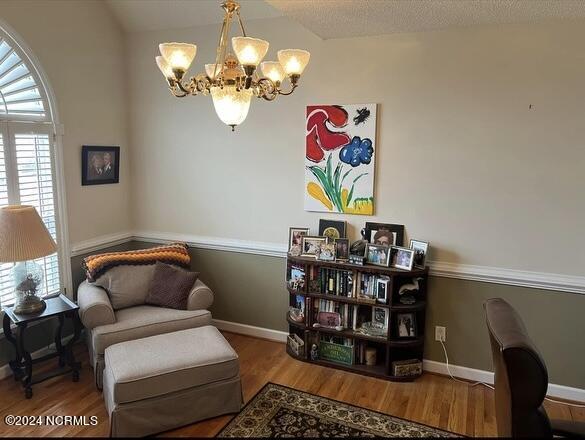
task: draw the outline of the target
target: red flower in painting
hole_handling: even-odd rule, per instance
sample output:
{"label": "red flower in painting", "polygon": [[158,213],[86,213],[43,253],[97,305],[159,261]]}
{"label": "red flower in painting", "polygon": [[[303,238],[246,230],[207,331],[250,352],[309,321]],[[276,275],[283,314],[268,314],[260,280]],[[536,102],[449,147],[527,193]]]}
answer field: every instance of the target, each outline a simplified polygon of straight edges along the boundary
{"label": "red flower in painting", "polygon": [[325,151],[334,150],[349,143],[351,138],[344,132],[331,131],[328,126],[329,125],[334,128],[343,128],[348,123],[348,114],[341,106],[307,106],[307,113],[306,140],[306,158],[314,162],[319,162],[325,158]]}

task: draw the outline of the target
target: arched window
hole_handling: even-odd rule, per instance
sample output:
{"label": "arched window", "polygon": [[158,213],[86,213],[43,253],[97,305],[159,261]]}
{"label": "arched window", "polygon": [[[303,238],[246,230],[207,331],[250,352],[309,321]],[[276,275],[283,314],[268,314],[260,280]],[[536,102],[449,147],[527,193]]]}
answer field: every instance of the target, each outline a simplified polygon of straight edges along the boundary
{"label": "arched window", "polygon": [[[59,238],[60,233],[56,178],[55,180],[54,127],[50,103],[38,70],[16,40],[10,36],[0,22],[0,206],[19,204],[31,205],[36,208],[52,236],[58,244],[63,243]],[[60,252],[47,257],[35,260],[44,270],[42,294],[50,294],[63,290],[63,272],[61,263],[64,254]],[[0,268],[0,307],[14,303],[14,283],[11,272],[14,263],[1,263]]]}

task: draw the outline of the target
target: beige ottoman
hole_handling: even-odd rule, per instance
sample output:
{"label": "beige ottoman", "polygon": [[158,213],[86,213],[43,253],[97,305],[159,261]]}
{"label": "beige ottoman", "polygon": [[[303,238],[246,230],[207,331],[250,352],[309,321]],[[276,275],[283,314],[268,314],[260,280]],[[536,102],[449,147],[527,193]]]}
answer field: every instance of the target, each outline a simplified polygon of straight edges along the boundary
{"label": "beige ottoman", "polygon": [[237,354],[215,327],[205,326],[145,338],[112,345],[105,350],[104,397],[110,418],[110,436],[144,436],[154,434],[224,414],[238,412],[243,404]]}

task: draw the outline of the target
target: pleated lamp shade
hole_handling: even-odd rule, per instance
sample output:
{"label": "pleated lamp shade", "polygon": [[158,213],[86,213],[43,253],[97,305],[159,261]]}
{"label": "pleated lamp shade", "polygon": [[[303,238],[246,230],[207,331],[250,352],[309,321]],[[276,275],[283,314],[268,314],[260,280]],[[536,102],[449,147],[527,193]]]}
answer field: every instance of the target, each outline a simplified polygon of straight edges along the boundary
{"label": "pleated lamp shade", "polygon": [[57,246],[36,210],[33,206],[21,205],[13,205],[0,208],[0,262],[15,262],[26,261],[44,257],[53,253],[57,250]]}

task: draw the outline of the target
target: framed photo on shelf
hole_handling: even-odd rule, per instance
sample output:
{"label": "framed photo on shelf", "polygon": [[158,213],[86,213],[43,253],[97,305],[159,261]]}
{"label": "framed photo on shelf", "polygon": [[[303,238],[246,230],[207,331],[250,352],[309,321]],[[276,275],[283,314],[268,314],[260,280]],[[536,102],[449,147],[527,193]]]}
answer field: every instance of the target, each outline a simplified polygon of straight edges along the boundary
{"label": "framed photo on shelf", "polygon": [[397,315],[397,335],[402,338],[415,337],[417,336],[416,325],[416,318],[414,313],[402,313]]}
{"label": "framed photo on shelf", "polygon": [[388,291],[390,279],[389,277],[382,276],[377,279],[377,284],[375,292],[376,292],[376,298],[377,302],[386,304],[388,300]]}
{"label": "framed photo on shelf", "polygon": [[321,244],[319,253],[317,257],[318,260],[325,261],[335,261],[336,257],[336,247],[334,242],[326,242]]}
{"label": "framed photo on shelf", "polygon": [[320,251],[321,245],[327,242],[327,237],[309,236],[303,236],[301,244],[301,256],[306,257],[310,257],[317,258]]}
{"label": "framed photo on shelf", "polygon": [[427,242],[416,240],[411,239],[409,248],[414,250],[414,267],[424,269],[426,265],[426,258],[428,253],[429,243]]}
{"label": "framed photo on shelf", "polygon": [[368,243],[366,246],[366,257],[367,263],[380,266],[388,267],[390,262],[390,247],[382,245],[377,245]]}
{"label": "framed photo on shelf", "polygon": [[372,309],[372,323],[381,326],[387,330],[389,323],[389,309],[382,307],[376,307],[375,305]]}
{"label": "framed photo on shelf", "polygon": [[290,275],[288,281],[288,285],[290,289],[297,290],[302,290],[305,285],[305,272],[303,267],[299,266],[292,265],[290,269]]}
{"label": "framed photo on shelf", "polygon": [[333,240],[341,238],[346,238],[346,234],[347,224],[345,221],[341,221],[321,219],[319,221],[319,226],[318,235],[327,237],[329,240]]}
{"label": "framed photo on shelf", "polygon": [[404,225],[390,224],[367,222],[366,223],[363,234],[368,242],[374,244],[390,246],[403,246],[404,234]]}
{"label": "framed photo on shelf", "polygon": [[407,270],[412,270],[413,265],[414,261],[414,250],[396,246],[393,246],[392,249],[391,267]]}
{"label": "framed photo on shelf", "polygon": [[84,145],[82,148],[82,186],[91,185],[112,184],[119,183],[120,146],[88,146]]}
{"label": "framed photo on shelf", "polygon": [[349,252],[350,246],[349,239],[345,238],[334,239],[336,261],[349,261]]}
{"label": "framed photo on shelf", "polygon": [[289,240],[288,253],[293,256],[297,256],[301,255],[302,247],[302,237],[309,235],[309,228],[305,228],[289,227]]}

